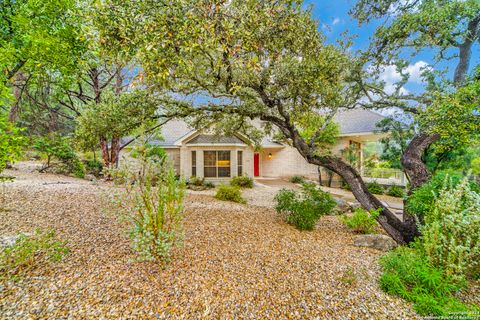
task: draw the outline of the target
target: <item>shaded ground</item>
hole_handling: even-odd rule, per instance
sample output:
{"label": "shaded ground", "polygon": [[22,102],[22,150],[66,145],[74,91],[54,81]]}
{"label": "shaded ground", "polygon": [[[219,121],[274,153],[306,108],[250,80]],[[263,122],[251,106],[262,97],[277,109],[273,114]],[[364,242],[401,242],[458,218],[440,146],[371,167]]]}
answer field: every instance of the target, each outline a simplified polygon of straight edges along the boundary
{"label": "shaded ground", "polygon": [[22,171],[8,171],[18,179],[8,187],[6,197],[9,210],[0,212],[0,235],[9,235],[20,231],[30,232],[37,228],[54,228],[61,238],[68,240],[71,252],[65,261],[40,270],[18,283],[0,282],[0,319],[31,318],[35,319],[70,318],[163,318],[206,319],[257,318],[280,319],[291,318],[306,319],[411,319],[416,317],[408,303],[385,294],[376,285],[380,270],[376,261],[381,253],[371,249],[353,247],[351,234],[333,217],[323,217],[314,232],[300,232],[280,221],[271,209],[252,205],[238,205],[217,201],[207,194],[189,194],[187,201],[184,248],[178,251],[174,260],[163,269],[153,263],[132,263],[134,257],[122,227],[102,198],[114,188],[102,183],[96,184],[82,180],[47,174],[29,173]]}

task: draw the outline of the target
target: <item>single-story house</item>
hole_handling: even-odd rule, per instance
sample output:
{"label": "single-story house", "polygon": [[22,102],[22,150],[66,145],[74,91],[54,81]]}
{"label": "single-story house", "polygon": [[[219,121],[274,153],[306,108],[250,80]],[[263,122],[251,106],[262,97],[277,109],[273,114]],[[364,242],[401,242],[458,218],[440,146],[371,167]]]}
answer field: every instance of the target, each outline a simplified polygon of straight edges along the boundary
{"label": "single-story house", "polygon": [[[259,149],[255,149],[243,135],[221,136],[213,134],[207,130],[196,130],[188,126],[186,122],[179,120],[172,120],[162,127],[162,141],[155,141],[155,143],[163,147],[171,159],[177,173],[187,178],[195,176],[215,182],[222,182],[239,175],[245,175],[256,178],[287,178],[292,176],[299,175],[314,179],[318,178],[318,167],[307,162],[294,147],[274,140],[270,138],[264,138]],[[361,109],[354,109],[338,112],[334,117],[340,128],[340,136],[331,151],[335,154],[341,155],[347,148],[355,153],[356,164],[358,171],[363,172],[363,154],[362,147],[365,142],[378,140],[383,136],[375,132],[376,124],[385,117],[372,111]],[[334,181],[339,181],[337,176]]]}

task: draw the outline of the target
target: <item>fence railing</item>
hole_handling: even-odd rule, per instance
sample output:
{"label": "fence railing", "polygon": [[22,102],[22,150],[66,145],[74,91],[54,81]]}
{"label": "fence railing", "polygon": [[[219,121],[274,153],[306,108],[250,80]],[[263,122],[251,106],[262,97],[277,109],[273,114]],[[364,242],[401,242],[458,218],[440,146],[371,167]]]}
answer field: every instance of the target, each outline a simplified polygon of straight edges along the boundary
{"label": "fence railing", "polygon": [[405,175],[402,171],[398,169],[382,168],[365,168],[362,171],[362,177],[367,179],[365,180],[370,181],[375,180],[381,184],[405,186],[407,181]]}

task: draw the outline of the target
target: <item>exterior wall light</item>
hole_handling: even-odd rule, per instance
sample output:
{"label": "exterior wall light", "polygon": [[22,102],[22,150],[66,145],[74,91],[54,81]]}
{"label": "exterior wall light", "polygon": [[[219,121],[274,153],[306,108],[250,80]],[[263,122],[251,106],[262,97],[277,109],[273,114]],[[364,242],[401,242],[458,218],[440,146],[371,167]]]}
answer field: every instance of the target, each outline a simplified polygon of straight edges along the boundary
{"label": "exterior wall light", "polygon": [[268,155],[268,159],[272,159],[272,153],[269,153]]}

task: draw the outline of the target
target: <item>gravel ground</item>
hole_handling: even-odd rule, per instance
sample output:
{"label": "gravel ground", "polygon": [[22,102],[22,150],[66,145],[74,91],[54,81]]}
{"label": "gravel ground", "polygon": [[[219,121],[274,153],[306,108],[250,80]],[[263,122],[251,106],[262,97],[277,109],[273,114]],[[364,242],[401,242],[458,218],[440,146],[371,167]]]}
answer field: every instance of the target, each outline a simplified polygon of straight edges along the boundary
{"label": "gravel ground", "polygon": [[314,232],[299,232],[278,219],[272,209],[253,205],[239,205],[216,201],[211,195],[190,193],[186,201],[185,244],[176,254],[172,262],[163,268],[151,263],[131,263],[134,257],[122,227],[103,199],[113,189],[110,185],[54,175],[9,170],[8,174],[17,176],[17,180],[8,186],[6,197],[8,210],[0,212],[0,235],[10,235],[20,231],[31,232],[36,228],[54,228],[61,238],[68,240],[71,253],[64,261],[38,270],[17,283],[6,282],[0,283],[0,319],[54,319],[65,318],[120,319],[142,318],[163,319],[366,319],[416,319],[411,305],[400,299],[384,294],[378,286],[379,267],[376,261],[381,253],[372,249],[352,247],[352,235],[333,217],[323,217]]}

